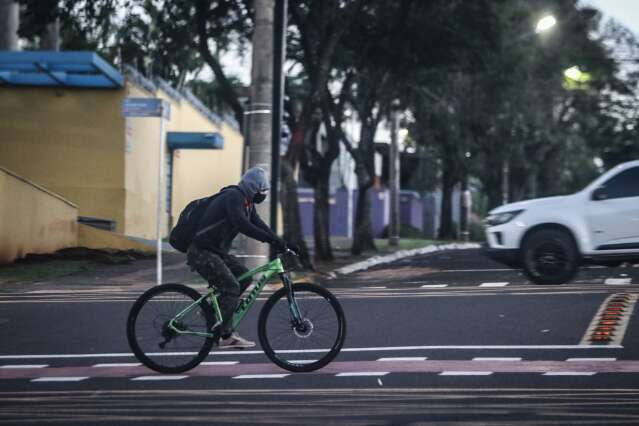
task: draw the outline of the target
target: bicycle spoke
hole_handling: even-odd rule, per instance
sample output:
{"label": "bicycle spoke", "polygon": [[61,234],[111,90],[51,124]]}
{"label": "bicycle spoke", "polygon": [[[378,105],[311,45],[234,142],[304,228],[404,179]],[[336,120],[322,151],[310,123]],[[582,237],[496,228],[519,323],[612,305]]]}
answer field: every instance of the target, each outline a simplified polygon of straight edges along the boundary
{"label": "bicycle spoke", "polygon": [[[128,336],[137,357],[149,367],[162,372],[185,370],[191,368],[199,362],[203,352],[208,352],[212,340],[204,336],[181,334],[168,325],[173,319],[173,327],[182,332],[208,332],[210,319],[204,311],[204,305],[192,305],[200,297],[195,291],[187,287],[176,285],[167,285],[162,288],[149,290],[134,307],[135,312],[132,323],[128,325]],[[189,306],[190,310],[186,312],[179,318],[174,317]]]}
{"label": "bicycle spoke", "polygon": [[287,300],[285,295],[272,305],[270,313],[266,321],[266,338],[273,353],[277,360],[288,365],[308,366],[309,367],[328,356],[333,352],[336,345],[341,345],[339,339],[343,338],[340,320],[337,312],[328,299],[306,289],[296,288],[295,296],[301,317],[302,327],[294,328]]}

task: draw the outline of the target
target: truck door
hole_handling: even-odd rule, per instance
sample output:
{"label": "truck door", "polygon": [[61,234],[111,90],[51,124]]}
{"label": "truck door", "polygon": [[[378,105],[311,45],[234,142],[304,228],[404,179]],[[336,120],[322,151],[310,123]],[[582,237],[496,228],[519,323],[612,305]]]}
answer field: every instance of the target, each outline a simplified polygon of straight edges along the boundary
{"label": "truck door", "polygon": [[624,170],[607,180],[603,185],[591,192],[587,207],[587,219],[593,245],[596,250],[639,250],[639,166]]}

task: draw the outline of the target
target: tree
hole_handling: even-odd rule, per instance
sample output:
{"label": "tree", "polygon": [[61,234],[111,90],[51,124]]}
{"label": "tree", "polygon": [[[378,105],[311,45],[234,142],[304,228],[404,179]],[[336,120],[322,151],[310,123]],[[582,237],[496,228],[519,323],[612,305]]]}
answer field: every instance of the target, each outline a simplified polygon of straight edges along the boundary
{"label": "tree", "polygon": [[[244,107],[241,103],[237,88],[226,74],[219,61],[218,54],[228,49],[231,44],[236,43],[241,45],[247,42],[251,34],[253,22],[252,0],[242,0],[221,1],[213,0],[195,0],[195,6],[196,38],[192,44],[197,47],[202,58],[213,71],[220,96],[224,103],[232,110],[238,124],[242,126],[244,115]],[[191,2],[184,2],[187,8]],[[215,52],[211,50],[211,45],[215,47]]]}
{"label": "tree", "polygon": [[[117,64],[132,64],[145,75],[164,79],[179,87],[186,85],[188,77],[195,75],[207,64],[215,76],[214,90],[202,91],[201,85],[193,84],[211,105],[221,106],[233,112],[236,121],[241,127],[243,120],[243,107],[239,99],[239,86],[236,79],[226,74],[219,61],[219,55],[234,46],[247,44],[252,30],[252,0],[223,1],[199,0],[192,2],[167,2],[159,0],[21,0],[24,8],[19,34],[38,47],[40,36],[51,22],[59,18],[61,25],[61,47],[65,50],[94,50],[107,59]],[[123,16],[117,11],[126,11]]]}
{"label": "tree", "polygon": [[[352,102],[362,123],[362,128],[358,146],[350,150],[355,160],[359,187],[356,220],[356,233],[351,252],[358,253],[367,250],[375,249],[370,220],[367,191],[372,187],[375,131],[379,122],[387,113],[391,102],[398,98],[405,107],[411,107],[411,103],[420,102],[427,109],[433,91],[428,88],[437,85],[432,80],[437,76],[443,76],[481,64],[481,49],[493,43],[496,2],[482,1],[453,3],[445,1],[425,2],[401,2],[367,3],[366,13],[351,30],[344,49],[354,58],[351,62],[356,70],[357,77]],[[445,168],[448,186],[454,184],[457,165],[455,161],[448,161]],[[449,153],[448,147],[456,142],[448,137],[449,143],[441,141],[441,155]],[[433,97],[447,104],[447,98],[438,93]],[[450,160],[454,155],[447,154],[446,159]],[[421,116],[416,116],[416,122],[422,120]]]}
{"label": "tree", "polygon": [[[296,114],[290,114],[290,126],[293,130],[291,142],[282,162],[282,199],[284,214],[285,237],[299,244],[306,254],[306,246],[302,235],[298,204],[296,171],[300,166],[305,178],[314,187],[314,237],[316,258],[329,260],[333,257],[330,242],[330,231],[329,180],[332,164],[339,154],[339,134],[338,129],[341,125],[341,113],[335,111],[336,106],[343,109],[345,102],[344,95],[337,104],[327,87],[334,67],[334,59],[338,44],[347,28],[357,16],[363,2],[359,0],[343,2],[337,0],[323,1],[292,0],[288,5],[295,31],[292,31],[288,50],[290,58],[301,65],[302,71],[296,78],[304,80],[294,101],[299,105]],[[318,148],[315,136],[322,122],[326,125],[328,136],[326,146]],[[348,79],[341,83],[347,91],[349,84]],[[337,116],[339,123],[332,121]],[[307,259],[306,266],[312,266]]]}

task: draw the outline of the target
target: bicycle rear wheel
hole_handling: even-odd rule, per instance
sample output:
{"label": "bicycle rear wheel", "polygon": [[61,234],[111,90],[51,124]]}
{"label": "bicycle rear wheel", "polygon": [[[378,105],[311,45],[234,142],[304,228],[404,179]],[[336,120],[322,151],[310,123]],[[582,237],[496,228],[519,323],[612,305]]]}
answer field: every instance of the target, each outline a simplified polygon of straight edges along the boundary
{"label": "bicycle rear wheel", "polygon": [[[144,365],[153,370],[163,373],[180,373],[191,369],[198,365],[208,354],[213,344],[213,338],[201,336],[179,334],[169,327],[169,321],[201,297],[199,293],[190,287],[178,284],[166,284],[149,289],[137,299],[130,312],[127,323],[127,336],[130,347],[135,355]],[[203,300],[189,311],[178,321],[174,323],[175,327],[183,331],[200,332],[209,332],[214,323],[210,305]]]}
{"label": "bicycle rear wheel", "polygon": [[287,370],[295,372],[310,372],[323,367],[335,358],[343,346],[346,330],[346,323],[344,313],[337,299],[327,290],[322,287],[312,284],[296,284],[293,288],[302,319],[302,324],[296,327],[293,323],[288,301],[286,288],[282,288],[273,294],[266,302],[260,314],[258,325],[259,340],[266,355],[277,365]]}

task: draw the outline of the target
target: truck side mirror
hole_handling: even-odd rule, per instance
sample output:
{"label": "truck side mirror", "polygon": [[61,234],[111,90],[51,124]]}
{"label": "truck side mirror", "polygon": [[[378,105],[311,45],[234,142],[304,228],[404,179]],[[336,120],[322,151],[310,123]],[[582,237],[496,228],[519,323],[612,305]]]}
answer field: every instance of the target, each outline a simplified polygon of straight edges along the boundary
{"label": "truck side mirror", "polygon": [[608,198],[608,195],[606,189],[602,186],[597,188],[592,192],[591,199],[595,201],[599,201],[604,200]]}

